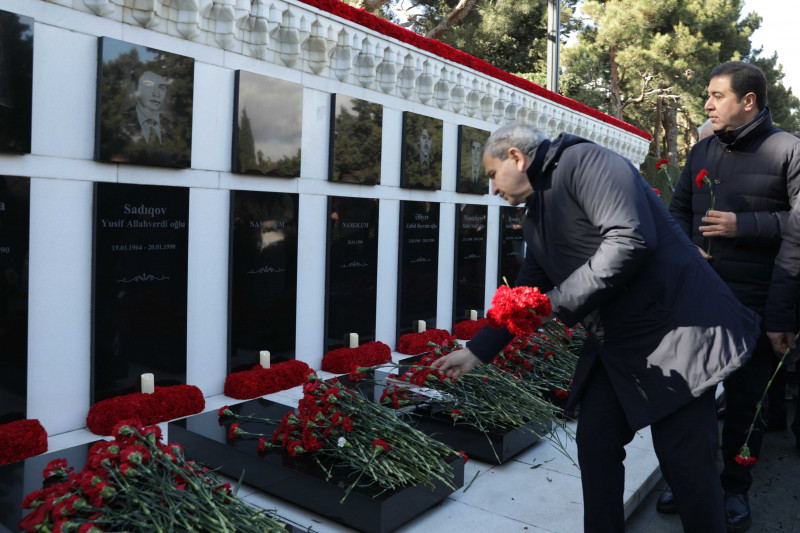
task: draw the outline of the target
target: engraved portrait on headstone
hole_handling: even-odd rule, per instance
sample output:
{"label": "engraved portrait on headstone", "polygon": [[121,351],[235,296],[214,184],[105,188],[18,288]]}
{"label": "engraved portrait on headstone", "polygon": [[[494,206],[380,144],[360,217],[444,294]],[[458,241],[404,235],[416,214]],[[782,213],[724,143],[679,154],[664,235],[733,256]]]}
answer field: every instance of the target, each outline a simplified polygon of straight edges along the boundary
{"label": "engraved portrait on headstone", "polygon": [[403,112],[403,136],[401,182],[401,187],[440,190],[441,186],[442,144],[443,121],[411,112]]}
{"label": "engraved portrait on headstone", "polygon": [[334,93],[331,97],[331,125],[329,171],[329,181],[375,185],[380,183],[383,107],[379,104]]}
{"label": "engraved portrait on headstone", "polygon": [[194,61],[190,58],[101,36],[99,43],[98,81],[95,150],[95,159],[99,161],[183,168],[191,165],[191,137]]}
{"label": "engraved portrait on headstone", "polygon": [[33,19],[5,11],[0,11],[0,152],[29,153],[31,148],[31,117],[33,62]]}
{"label": "engraved portrait on headstone", "polygon": [[483,195],[489,193],[489,179],[482,164],[483,148],[490,134],[490,132],[462,125],[459,129],[458,176],[456,188],[457,192]]}
{"label": "engraved portrait on headstone", "polygon": [[303,91],[302,85],[240,70],[235,74],[232,170],[237,173],[279,177],[300,177]]}

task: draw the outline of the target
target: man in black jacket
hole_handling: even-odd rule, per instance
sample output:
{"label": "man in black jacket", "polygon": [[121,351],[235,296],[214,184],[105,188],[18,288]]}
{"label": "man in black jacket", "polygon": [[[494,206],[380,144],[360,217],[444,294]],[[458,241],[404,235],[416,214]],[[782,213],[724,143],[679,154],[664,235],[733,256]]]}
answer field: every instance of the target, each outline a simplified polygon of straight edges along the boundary
{"label": "man in black jacket", "polygon": [[[651,424],[654,446],[665,476],[674,487],[684,529],[694,533],[725,532],[725,521],[716,458],[718,438],[714,402],[714,386],[744,363],[760,331],[758,316],[740,304],[730,290],[699,255],[669,215],[663,203],[628,160],[585,139],[565,134],[551,142],[531,126],[507,125],[494,132],[487,142],[482,159],[494,192],[514,206],[525,201],[527,213],[522,227],[528,250],[515,284],[537,287],[550,298],[553,314],[569,326],[581,320],[589,334],[577,366],[567,408],[581,401],[581,413],[576,434],[584,498],[584,526],[586,532],[623,531],[624,447],[639,429]],[[434,365],[453,378],[494,357],[514,337],[505,329],[493,330],[486,327],[462,349],[440,359]]]}
{"label": "man in black jacket", "polygon": [[[699,251],[745,306],[763,315],[774,261],[781,241],[781,229],[788,217],[791,200],[800,188],[800,140],[773,126],[767,103],[765,77],[759,68],[739,61],[718,65],[711,71],[705,108],[713,125],[714,135],[697,143],[690,152],[668,209]],[[774,354],[766,334],[762,332],[751,359],[741,370],[725,380],[726,412],[722,435],[723,470],[721,476],[729,531],[737,532],[749,529],[751,518],[747,493],[752,482],[751,466],[739,465],[734,459],[742,444],[755,413],[756,405],[770,377]],[[749,438],[752,456],[759,456],[764,425]],[[665,491],[657,504],[661,512],[674,512],[670,493]]]}

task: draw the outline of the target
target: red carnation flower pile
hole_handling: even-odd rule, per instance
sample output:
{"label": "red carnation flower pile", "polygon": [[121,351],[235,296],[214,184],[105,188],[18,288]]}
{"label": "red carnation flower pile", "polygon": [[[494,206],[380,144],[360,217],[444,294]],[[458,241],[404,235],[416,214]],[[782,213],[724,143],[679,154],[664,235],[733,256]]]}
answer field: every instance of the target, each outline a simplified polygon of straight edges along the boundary
{"label": "red carnation flower pile", "polygon": [[224,388],[224,395],[237,399],[249,399],[284,390],[300,385],[305,382],[307,376],[312,370],[305,362],[294,360],[274,364],[268,370],[257,363],[251,370],[233,373],[227,376]]}
{"label": "red carnation flower pile", "polygon": [[398,341],[397,351],[402,354],[415,355],[430,351],[438,346],[442,346],[448,344],[453,338],[447,330],[441,329],[430,329],[419,333],[411,333],[402,335]]}
{"label": "red carnation flower pile", "polygon": [[0,425],[0,465],[3,465],[28,458],[46,452],[48,448],[47,433],[37,419],[20,420]]}
{"label": "red carnation flower pile", "polygon": [[476,320],[466,320],[458,323],[453,326],[454,338],[462,340],[471,340],[483,327],[489,323],[488,318],[480,318]]}
{"label": "red carnation flower pile", "polygon": [[182,384],[166,387],[155,387],[155,391],[149,394],[137,392],[100,401],[91,407],[87,417],[87,427],[94,433],[100,435],[111,435],[114,426],[123,420],[138,420],[141,424],[150,425],[202,412],[205,402],[202,392],[195,386]]}
{"label": "red carnation flower pile", "polygon": [[391,350],[389,346],[379,341],[374,341],[363,344],[356,348],[347,348],[345,347],[332,350],[325,354],[322,361],[322,370],[337,374],[356,372],[359,367],[368,367],[380,365],[391,361]]}
{"label": "red carnation flower pile", "polygon": [[[82,471],[75,473],[64,459],[55,459],[42,471],[46,482],[44,488],[32,492],[23,499],[22,508],[34,510],[17,525],[21,531],[99,533],[106,531],[126,531],[132,533],[163,531],[232,531],[239,533],[286,532],[281,523],[259,509],[247,505],[234,495],[229,483],[224,483],[209,469],[184,458],[182,446],[172,443],[168,445],[161,444],[162,434],[157,426],[143,427],[136,421],[124,421],[113,428],[114,441],[98,441],[88,450],[88,459]],[[180,509],[193,509],[181,513]]]}
{"label": "red carnation flower pile", "polygon": [[505,326],[510,332],[516,335],[529,335],[542,324],[541,317],[548,317],[552,312],[549,298],[534,287],[527,287],[523,286],[512,288],[503,285],[498,288],[492,300],[492,308],[487,312],[490,327],[497,329]]}

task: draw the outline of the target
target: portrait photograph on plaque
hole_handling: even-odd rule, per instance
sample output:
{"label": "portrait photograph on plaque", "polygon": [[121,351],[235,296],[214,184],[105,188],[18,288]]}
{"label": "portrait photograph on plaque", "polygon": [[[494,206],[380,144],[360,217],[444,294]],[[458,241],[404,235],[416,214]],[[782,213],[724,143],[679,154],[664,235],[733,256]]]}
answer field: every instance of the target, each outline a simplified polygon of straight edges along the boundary
{"label": "portrait photograph on plaque", "polygon": [[248,370],[259,361],[259,352],[267,349],[270,353],[274,362],[295,359],[298,231],[298,195],[291,193],[261,192],[232,190],[230,297],[230,361],[228,373]]}
{"label": "portrait photograph on plaque", "polygon": [[489,179],[482,163],[483,149],[491,132],[467,126],[460,125],[458,131],[458,174],[456,191],[461,193],[480,194],[489,194]]}
{"label": "portrait photograph on plaque", "polygon": [[343,346],[345,334],[358,333],[360,343],[375,340],[377,287],[378,237],[378,223],[379,203],[377,199],[332,196],[328,198],[327,248],[325,314],[325,352]]}
{"label": "portrait photograph on plaque", "polygon": [[525,248],[522,226],[526,209],[526,207],[500,206],[500,235],[499,242],[500,252],[498,256],[498,275],[497,286],[504,285],[506,279],[509,286],[514,286],[524,258]]}
{"label": "portrait photograph on plaque", "polygon": [[141,373],[153,373],[157,387],[185,383],[186,377],[189,189],[184,187],[106,183],[95,183],[93,292],[92,385],[92,403],[111,397],[138,391]]}
{"label": "portrait photograph on plaque", "polygon": [[240,70],[235,72],[232,171],[236,173],[291,178],[300,176],[303,90],[303,85]]}
{"label": "portrait photograph on plaque", "polygon": [[477,310],[479,316],[483,316],[485,289],[486,259],[486,229],[488,209],[487,205],[463,204],[456,204],[456,218],[455,269],[453,307],[453,323],[469,318],[470,310]]}
{"label": "portrait photograph on plaque", "polygon": [[101,36],[98,45],[98,64],[95,135],[95,161],[181,168],[191,167],[191,150],[194,62],[191,58]]}
{"label": "portrait photograph on plaque", "polygon": [[397,338],[404,334],[416,332],[414,325],[418,320],[424,320],[428,329],[436,328],[438,280],[439,228],[440,204],[432,202],[400,201],[400,224],[398,285]]}
{"label": "portrait photograph on plaque", "polygon": [[3,370],[0,374],[0,425],[26,418],[28,344],[28,276],[30,213],[30,178],[0,175],[0,273],[0,351]]}
{"label": "portrait photograph on plaque", "polygon": [[331,128],[329,156],[329,181],[370,185],[380,184],[383,109],[382,105],[340,94],[331,94]]}
{"label": "portrait photograph on plaque", "polygon": [[32,82],[33,74],[33,49],[34,43],[33,26],[34,20],[30,17],[18,15],[14,13],[0,10],[0,152],[24,154],[30,153],[31,147]]}
{"label": "portrait photograph on plaque", "polygon": [[401,156],[401,187],[437,190],[441,190],[442,148],[443,121],[438,119],[406,111],[403,115],[403,120]]}

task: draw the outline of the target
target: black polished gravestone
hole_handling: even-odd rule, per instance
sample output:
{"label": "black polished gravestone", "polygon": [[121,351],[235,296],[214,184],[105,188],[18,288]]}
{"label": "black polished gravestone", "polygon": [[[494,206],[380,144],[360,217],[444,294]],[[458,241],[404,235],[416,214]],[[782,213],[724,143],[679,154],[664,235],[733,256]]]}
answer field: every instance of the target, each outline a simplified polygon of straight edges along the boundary
{"label": "black polished gravestone", "polygon": [[325,343],[323,350],[327,351],[344,346],[344,335],[357,332],[361,343],[374,340],[376,323],[377,275],[378,249],[378,222],[379,204],[377,199],[345,197],[329,197],[328,206],[325,323]]}
{"label": "black polished gravestone", "polygon": [[419,320],[424,320],[428,328],[436,328],[438,273],[439,232],[439,222],[440,204],[431,202],[402,201],[400,212],[399,275],[398,291],[397,337],[408,333],[417,332],[413,325]]}
{"label": "black polished gravestone", "polygon": [[232,164],[233,172],[247,174],[281,177],[300,177],[301,150],[303,89],[302,85],[245,71],[237,70],[235,76]]}
{"label": "black polished gravestone", "polygon": [[274,361],[294,359],[297,286],[297,262],[298,242],[297,231],[298,195],[288,193],[232,191],[230,295],[230,356],[228,373],[247,370],[259,361],[258,351],[269,350]]}
{"label": "black polished gravestone", "polygon": [[489,179],[482,163],[483,149],[490,134],[488,131],[461,125],[458,131],[458,174],[456,192],[485,195],[489,193]]}
{"label": "black polished gravestone", "polygon": [[0,152],[22,153],[30,153],[31,147],[32,83],[33,74],[34,19],[5,11],[0,11]]}
{"label": "black polished gravestone", "polygon": [[36,456],[23,460],[0,466],[0,533],[19,531],[18,524],[22,518],[28,515],[31,511],[20,507],[26,495],[36,490],[42,489],[44,479],[42,473],[49,462],[56,459],[65,459],[69,467],[74,468],[75,472],[82,470],[87,461],[88,450],[96,441]]}
{"label": "black polished gravestone", "polygon": [[28,325],[28,270],[30,215],[30,179],[22,177],[0,176],[0,274],[0,350],[3,370],[0,374],[0,425],[26,418]]}
{"label": "black polished gravestone", "polygon": [[524,258],[525,248],[522,226],[526,209],[525,207],[502,206],[500,210],[500,237],[499,242],[500,252],[498,256],[498,286],[506,284],[513,287]]}
{"label": "black polished gravestone", "polygon": [[453,311],[453,322],[456,323],[470,318],[470,310],[477,310],[480,317],[483,313],[484,303],[486,263],[486,229],[488,209],[486,205],[462,204],[457,204],[456,221],[455,265]]}
{"label": "black polished gravestone", "polygon": [[185,383],[186,371],[188,226],[189,188],[107,183],[96,183],[95,188],[92,403],[111,397],[138,391],[141,373],[154,373],[156,384],[160,386]]}
{"label": "black polished gravestone", "polygon": [[401,187],[437,190],[441,190],[442,169],[443,125],[442,120],[410,112],[403,112],[403,119],[401,157]]}
{"label": "black polished gravestone", "polygon": [[331,97],[331,127],[329,151],[329,181],[370,185],[380,184],[383,107],[379,104],[334,93]]}

